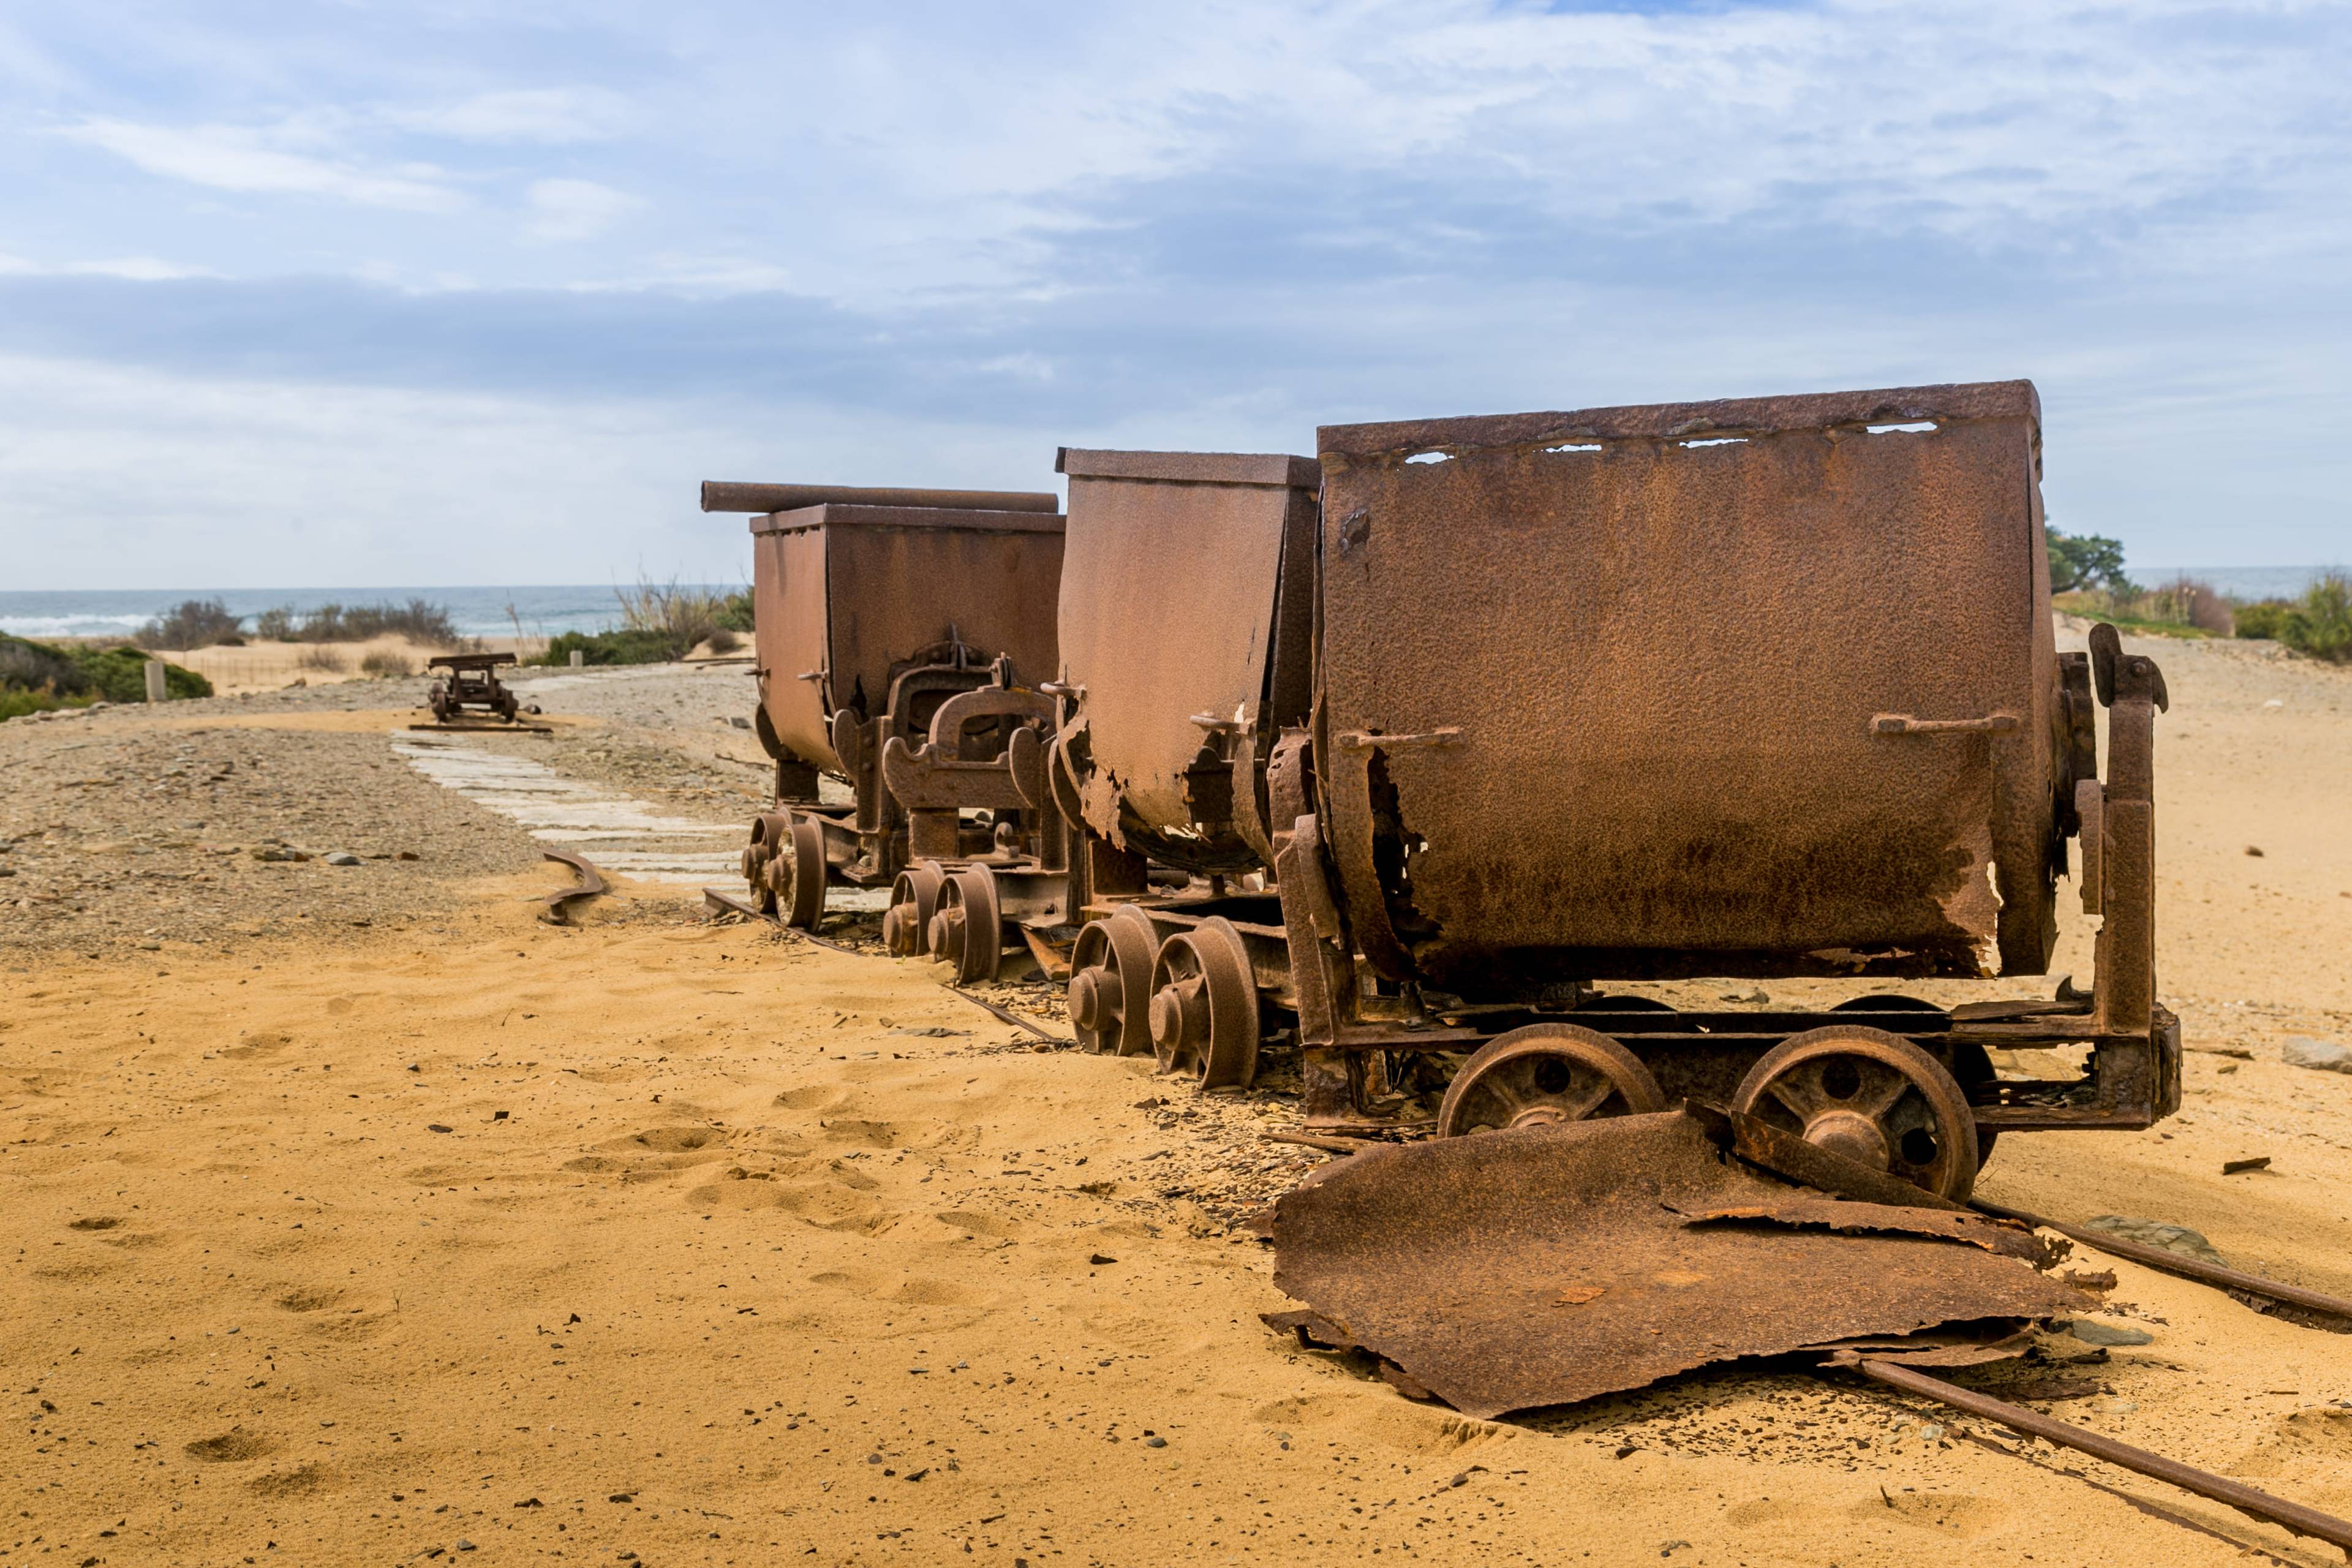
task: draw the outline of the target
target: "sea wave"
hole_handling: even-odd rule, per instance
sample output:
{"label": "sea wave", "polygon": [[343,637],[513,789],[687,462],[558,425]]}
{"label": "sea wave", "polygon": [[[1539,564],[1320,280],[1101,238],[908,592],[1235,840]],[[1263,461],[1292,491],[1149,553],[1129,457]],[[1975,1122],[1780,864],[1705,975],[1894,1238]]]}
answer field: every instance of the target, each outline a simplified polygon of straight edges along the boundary
{"label": "sea wave", "polygon": [[28,638],[113,637],[130,635],[151,617],[142,616],[66,615],[62,616],[0,616],[0,633]]}

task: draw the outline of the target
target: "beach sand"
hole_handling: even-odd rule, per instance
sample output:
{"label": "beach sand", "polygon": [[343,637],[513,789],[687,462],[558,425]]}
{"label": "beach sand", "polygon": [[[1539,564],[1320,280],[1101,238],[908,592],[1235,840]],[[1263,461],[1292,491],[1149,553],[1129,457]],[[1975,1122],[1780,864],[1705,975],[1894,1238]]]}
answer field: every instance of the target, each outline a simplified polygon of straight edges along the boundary
{"label": "beach sand", "polygon": [[[539,925],[526,897],[561,885],[555,869],[476,879],[443,932],[394,929],[104,956],[0,952],[0,1407],[15,1419],[0,1479],[0,1563],[520,1562],[1079,1563],[1429,1562],[1920,1564],[1944,1558],[2036,1563],[2336,1562],[2338,1553],[2074,1455],[1994,1452],[1943,1411],[1797,1372],[1721,1371],[1515,1424],[1470,1422],[1264,1329],[1256,1314],[1283,1308],[1267,1247],[1198,1199],[1215,1180],[1288,1181],[1319,1156],[1253,1136],[1296,1121],[1278,1097],[1233,1097],[1207,1112],[1145,1064],[1042,1048],[945,990],[932,966],[838,954],[639,890],[592,907],[579,931]],[[2006,1137],[1979,1186],[1987,1196],[2075,1221],[2114,1213],[2196,1226],[2238,1266],[2352,1295],[2352,1078],[2283,1065],[2289,1033],[2352,1042],[2352,676],[2234,647],[2158,644],[2176,700],[2159,737],[2162,990],[2189,1020],[2184,1113],[2150,1132]],[[2208,1289],[2085,1252],[2120,1276],[2106,1320],[2155,1336],[2076,1369],[2107,1391],[2041,1408],[2340,1514],[2352,1514],[2352,1340],[2267,1319]],[[2081,917],[2063,910],[2075,975],[2089,977]],[[2260,1153],[2270,1170],[2223,1178],[2221,1162]]]}

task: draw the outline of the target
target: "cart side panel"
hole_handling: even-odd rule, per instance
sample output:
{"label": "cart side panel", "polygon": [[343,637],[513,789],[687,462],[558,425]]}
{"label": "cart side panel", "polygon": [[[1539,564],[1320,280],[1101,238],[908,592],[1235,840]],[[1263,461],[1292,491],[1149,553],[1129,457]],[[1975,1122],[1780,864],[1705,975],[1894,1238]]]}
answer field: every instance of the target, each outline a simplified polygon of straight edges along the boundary
{"label": "cart side panel", "polygon": [[1028,687],[1050,679],[1057,667],[1055,616],[1064,551],[1063,519],[1055,514],[827,507],[827,557],[833,701],[847,706],[861,690],[868,713],[879,713],[888,700],[892,667],[925,647],[959,637],[985,660],[1010,655],[1017,679]]}
{"label": "cart side panel", "polygon": [[[1637,973],[1664,954],[1745,954],[1745,972],[1843,951],[1917,973],[1990,973],[2003,947],[2012,969],[2038,969],[2053,921],[2043,868],[2052,822],[2052,637],[2038,526],[2038,407],[2027,383],[1326,430],[1323,667],[1328,734],[1462,732],[1458,742],[1360,749],[1326,776],[1349,909],[1384,914],[1411,968],[1449,988],[1538,974]],[[1871,731],[1882,712],[1940,721],[2013,715],[2005,732],[1888,736]],[[1869,424],[1930,422],[1934,429],[1868,431]]]}
{"label": "cart side panel", "polygon": [[827,663],[826,536],[809,512],[775,514],[752,520],[754,564],[754,640],[761,700],[778,739],[801,759],[839,777],[843,767],[832,748],[822,681],[801,677],[824,671]]}
{"label": "cart side panel", "polygon": [[[1313,489],[1283,481],[1312,465],[1296,458],[1228,458],[1222,455],[1071,453],[1069,553],[1059,613],[1064,679],[1082,688],[1094,770],[1081,795],[1088,826],[1122,842],[1121,808],[1149,827],[1181,836],[1192,830],[1183,776],[1210,736],[1192,718],[1208,714],[1257,727],[1265,715],[1278,588],[1289,532],[1294,566],[1312,561]],[[1084,468],[1116,468],[1123,458],[1157,459],[1146,470],[1187,472],[1187,465],[1255,464],[1275,482],[1219,482],[1085,472]],[[1295,637],[1287,679],[1273,681],[1276,720],[1296,720],[1306,705],[1305,637]],[[1286,601],[1301,624],[1312,603],[1304,579]]]}

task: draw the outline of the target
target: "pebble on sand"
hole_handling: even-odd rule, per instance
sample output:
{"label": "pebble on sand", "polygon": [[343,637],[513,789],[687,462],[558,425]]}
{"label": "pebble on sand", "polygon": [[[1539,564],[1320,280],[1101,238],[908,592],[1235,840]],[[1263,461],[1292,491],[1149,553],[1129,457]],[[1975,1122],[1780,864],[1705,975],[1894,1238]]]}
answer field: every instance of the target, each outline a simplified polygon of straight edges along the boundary
{"label": "pebble on sand", "polygon": [[2086,1343],[2102,1346],[2137,1346],[2153,1342],[2154,1336],[2146,1331],[2126,1326],[2113,1325],[2084,1320],[2074,1320],[2066,1329],[2074,1337]]}
{"label": "pebble on sand", "polygon": [[2088,1220],[2088,1228],[2148,1246],[2226,1267],[2226,1260],[2203,1234],[2188,1227],[2138,1217],[2105,1215]]}
{"label": "pebble on sand", "polygon": [[2288,1065],[2339,1073],[2352,1073],[2352,1047],[2307,1037],[2288,1037],[2282,1046],[2282,1059]]}

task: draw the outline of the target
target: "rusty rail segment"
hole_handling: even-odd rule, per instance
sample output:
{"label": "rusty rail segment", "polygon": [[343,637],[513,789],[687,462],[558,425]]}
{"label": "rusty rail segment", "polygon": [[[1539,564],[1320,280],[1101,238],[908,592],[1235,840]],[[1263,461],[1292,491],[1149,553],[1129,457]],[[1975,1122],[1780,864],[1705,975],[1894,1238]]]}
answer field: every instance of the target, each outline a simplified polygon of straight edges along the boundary
{"label": "rusty rail segment", "polygon": [[572,904],[605,894],[610,889],[600,869],[583,857],[572,851],[557,848],[542,848],[542,858],[562,864],[573,869],[577,879],[575,885],[548,895],[538,900],[545,906],[541,919],[549,923],[562,925],[570,923],[570,910]]}
{"label": "rusty rail segment", "polygon": [[2166,1482],[2299,1535],[2324,1541],[2352,1555],[2352,1522],[2271,1495],[2256,1489],[2083,1428],[2040,1415],[2029,1409],[1965,1389],[1885,1360],[1863,1355],[1836,1358],[1831,1364],[1849,1366],[1874,1381],[1943,1404],[2038,1438],[2090,1455],[2121,1468]]}
{"label": "rusty rail segment", "polygon": [[2252,1296],[2302,1310],[2305,1314],[2328,1321],[2316,1325],[2339,1332],[2352,1332],[2352,1300],[2231,1268],[2091,1228],[2066,1225],[2029,1212],[1975,1199],[1970,1205],[1981,1212],[2057,1232],[2083,1245],[2165,1272],[2205,1283],[2236,1295]]}
{"label": "rusty rail segment", "polygon": [[1060,510],[1060,500],[1054,493],[849,487],[704,480],[700,489],[700,508],[704,512],[774,513],[829,504],[917,509],[975,510],[1053,513]]}

